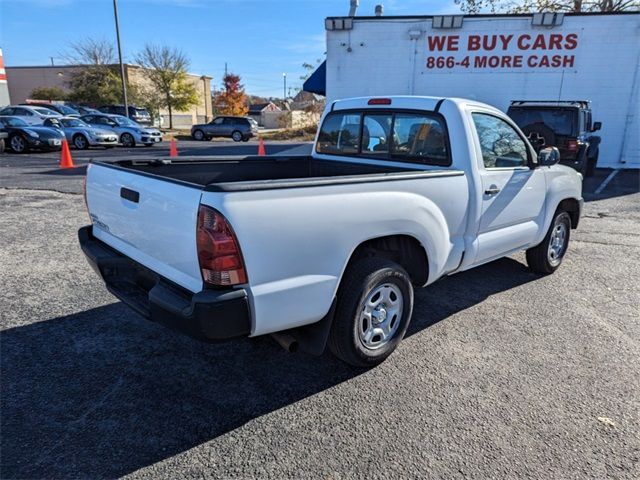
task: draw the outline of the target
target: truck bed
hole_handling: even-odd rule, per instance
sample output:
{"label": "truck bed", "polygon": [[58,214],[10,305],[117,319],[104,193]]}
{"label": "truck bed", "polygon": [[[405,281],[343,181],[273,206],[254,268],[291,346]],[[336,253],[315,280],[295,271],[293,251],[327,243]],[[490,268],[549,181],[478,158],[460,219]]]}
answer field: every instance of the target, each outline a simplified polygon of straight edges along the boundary
{"label": "truck bed", "polygon": [[[313,159],[311,156],[277,156],[261,157],[257,156],[239,157],[184,157],[177,161],[166,159],[140,160],[127,160],[110,163],[98,162],[103,166],[134,171],[140,174],[163,178],[212,191],[230,191],[281,188],[296,186],[377,181],[400,179],[406,175],[414,176],[428,174],[423,170],[417,170],[410,167],[390,166],[380,166],[356,162]],[[428,176],[434,176],[432,170]]]}

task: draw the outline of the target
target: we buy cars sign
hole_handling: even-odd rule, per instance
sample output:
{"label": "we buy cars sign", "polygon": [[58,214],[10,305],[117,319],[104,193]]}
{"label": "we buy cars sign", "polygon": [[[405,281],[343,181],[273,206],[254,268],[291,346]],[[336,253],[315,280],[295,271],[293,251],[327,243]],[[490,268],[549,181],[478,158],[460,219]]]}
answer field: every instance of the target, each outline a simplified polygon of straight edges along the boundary
{"label": "we buy cars sign", "polygon": [[576,68],[576,53],[580,39],[578,33],[536,33],[532,32],[492,33],[470,32],[470,33],[426,35],[426,55],[425,66],[430,73],[444,73],[452,71],[500,71],[504,72],[553,71]]}

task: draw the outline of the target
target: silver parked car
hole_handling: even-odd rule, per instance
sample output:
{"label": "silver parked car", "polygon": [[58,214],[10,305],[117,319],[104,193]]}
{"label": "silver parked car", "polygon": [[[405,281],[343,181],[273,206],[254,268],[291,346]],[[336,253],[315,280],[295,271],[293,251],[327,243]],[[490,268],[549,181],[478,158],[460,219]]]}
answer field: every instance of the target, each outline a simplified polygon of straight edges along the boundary
{"label": "silver parked car", "polygon": [[86,149],[91,146],[102,146],[106,148],[111,148],[117,146],[118,142],[118,135],[113,129],[101,128],[94,125],[89,125],[80,119],[72,117],[63,117],[61,118],[53,118],[45,120],[44,126],[56,128],[63,132],[68,142],[79,149]]}
{"label": "silver parked car", "polygon": [[128,118],[120,115],[104,114],[91,114],[82,116],[81,119],[91,125],[110,129],[116,132],[119,136],[119,142],[125,147],[131,148],[139,144],[143,144],[148,147],[158,142],[162,142],[162,134],[157,128],[147,127],[143,126]]}
{"label": "silver parked car", "polygon": [[258,124],[254,119],[249,117],[227,116],[220,116],[215,118],[210,122],[206,124],[200,124],[194,125],[191,129],[191,135],[196,140],[209,140],[213,137],[231,137],[235,142],[246,141],[258,134]]}

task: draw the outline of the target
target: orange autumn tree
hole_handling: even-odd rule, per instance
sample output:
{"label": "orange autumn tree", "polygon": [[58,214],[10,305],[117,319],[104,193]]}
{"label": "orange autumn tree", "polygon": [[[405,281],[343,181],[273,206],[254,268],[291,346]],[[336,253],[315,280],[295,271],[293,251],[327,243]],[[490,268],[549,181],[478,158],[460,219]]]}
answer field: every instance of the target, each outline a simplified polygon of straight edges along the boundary
{"label": "orange autumn tree", "polygon": [[227,115],[243,116],[247,114],[249,109],[248,107],[247,96],[244,90],[244,86],[240,82],[240,76],[232,73],[227,73],[223,78],[223,90],[216,95],[215,102],[219,109],[221,115]]}

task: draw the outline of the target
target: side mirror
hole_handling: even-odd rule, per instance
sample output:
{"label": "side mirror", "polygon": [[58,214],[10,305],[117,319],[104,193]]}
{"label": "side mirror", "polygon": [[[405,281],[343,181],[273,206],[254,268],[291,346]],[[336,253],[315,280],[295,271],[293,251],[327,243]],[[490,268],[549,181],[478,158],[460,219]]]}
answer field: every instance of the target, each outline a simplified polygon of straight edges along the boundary
{"label": "side mirror", "polygon": [[597,121],[599,122],[594,122],[592,128],[592,132],[598,131],[601,130],[602,126],[602,122]]}
{"label": "side mirror", "polygon": [[557,147],[548,147],[541,150],[538,154],[538,164],[541,166],[551,166],[557,164],[560,160],[560,153]]}

